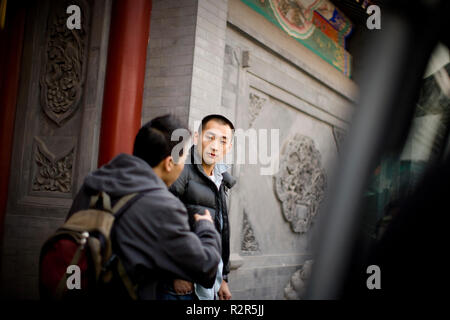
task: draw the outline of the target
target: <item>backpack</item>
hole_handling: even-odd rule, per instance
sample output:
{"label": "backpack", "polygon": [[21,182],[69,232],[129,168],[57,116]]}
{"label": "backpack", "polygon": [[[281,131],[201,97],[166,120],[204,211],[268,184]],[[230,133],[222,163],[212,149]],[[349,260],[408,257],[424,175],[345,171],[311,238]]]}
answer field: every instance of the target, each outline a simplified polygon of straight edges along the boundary
{"label": "backpack", "polygon": [[41,250],[39,265],[39,288],[41,298],[54,300],[69,299],[84,299],[104,297],[103,293],[112,294],[110,288],[118,288],[117,283],[121,283],[122,292],[127,292],[128,298],[137,299],[136,287],[128,277],[124,267],[117,255],[112,250],[111,232],[113,225],[130,206],[144,194],[133,193],[120,198],[115,205],[111,208],[111,199],[105,192],[101,192],[91,197],[89,209],[76,212],[45,242]]}

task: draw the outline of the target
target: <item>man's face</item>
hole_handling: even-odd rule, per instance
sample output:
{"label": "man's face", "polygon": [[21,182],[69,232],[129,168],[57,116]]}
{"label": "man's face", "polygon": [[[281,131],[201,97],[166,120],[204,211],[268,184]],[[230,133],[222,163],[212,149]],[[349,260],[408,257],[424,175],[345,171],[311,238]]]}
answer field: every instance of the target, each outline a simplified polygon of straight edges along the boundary
{"label": "man's face", "polygon": [[213,119],[208,121],[202,131],[200,136],[202,149],[202,158],[204,162],[208,165],[213,165],[221,161],[224,157],[231,149],[232,141],[232,130],[227,124],[223,124]]}

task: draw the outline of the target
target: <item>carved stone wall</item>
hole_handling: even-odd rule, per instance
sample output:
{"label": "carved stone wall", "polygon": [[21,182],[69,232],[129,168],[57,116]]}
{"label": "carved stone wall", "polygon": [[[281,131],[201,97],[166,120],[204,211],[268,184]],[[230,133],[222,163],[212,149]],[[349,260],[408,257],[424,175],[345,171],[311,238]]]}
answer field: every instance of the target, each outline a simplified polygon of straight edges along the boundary
{"label": "carved stone wall", "polygon": [[326,185],[326,175],[321,162],[321,156],[319,152],[316,148],[312,139],[302,135],[298,134],[288,141],[281,156],[280,165],[280,169],[275,178],[275,188],[276,194],[282,205],[283,216],[289,221],[294,232],[303,233],[308,231],[318,210],[323,197]]}
{"label": "carved stone wall", "polygon": [[63,147],[58,149],[62,151],[58,154],[55,154],[49,150],[46,144],[39,137],[35,137],[35,142],[34,158],[36,169],[33,178],[32,191],[40,191],[70,193],[72,190],[72,175],[75,147],[73,144],[64,144]]}
{"label": "carved stone wall", "polygon": [[[85,1],[76,1],[58,1],[56,5],[51,7],[51,11],[48,19],[46,41],[46,51],[44,55],[44,65],[40,79],[41,92],[40,93],[40,101],[45,114],[60,127],[64,120],[72,116],[77,109],[79,105],[82,94],[85,77],[86,61],[86,50],[89,32],[89,28],[90,8]],[[70,30],[66,25],[67,17],[66,8],[74,3],[80,7],[81,14],[82,28]]]}
{"label": "carved stone wall", "polygon": [[242,237],[241,254],[246,255],[258,254],[260,251],[259,244],[255,236],[253,228],[250,223],[247,214],[244,210],[243,217]]}
{"label": "carved stone wall", "polygon": [[333,134],[336,145],[338,152],[340,152],[342,145],[344,139],[346,134],[345,130],[342,129],[335,126],[333,126]]}
{"label": "carved stone wall", "polygon": [[[246,16],[240,15],[246,8],[241,1],[230,0],[232,10],[227,31],[223,84],[223,102],[229,108],[234,108],[236,116],[233,120],[236,127],[251,133],[257,132],[259,148],[267,142],[267,157],[261,156],[258,149],[258,163],[235,165],[232,172],[238,180],[231,192],[230,206],[231,258],[230,288],[235,299],[276,299],[299,298],[296,288],[301,291],[304,280],[300,271],[305,262],[312,258],[311,241],[314,234],[312,228],[327,184],[328,168],[337,155],[334,128],[346,128],[345,120],[350,113],[348,101],[339,88],[344,87],[346,79],[342,76],[332,88],[326,84],[334,70],[324,68],[323,78],[318,82],[313,73],[304,72],[302,65],[306,56],[300,49],[267,31],[270,26],[262,24],[257,15],[250,19],[251,11]],[[271,137],[268,141],[259,140],[259,130],[278,130],[279,150],[271,152],[274,141]],[[267,167],[270,158],[280,165],[273,175],[261,175],[261,168]],[[317,64],[307,64],[317,71]],[[288,282],[292,288],[285,291]]]}
{"label": "carved stone wall", "polygon": [[[0,294],[9,298],[30,299],[38,298],[37,280],[39,253],[43,243],[63,222],[75,196],[86,174],[96,168],[104,82],[107,55],[111,0],[42,0],[25,2],[27,15],[14,134],[14,140],[3,246],[2,250]],[[78,5],[81,15],[81,29],[69,30],[66,24],[69,15],[66,10],[69,5]]]}
{"label": "carved stone wall", "polygon": [[301,269],[297,270],[292,276],[288,284],[284,290],[286,300],[299,300],[303,298],[306,291],[307,284],[312,272],[313,260],[307,260],[303,265]]}
{"label": "carved stone wall", "polygon": [[252,127],[253,123],[258,115],[261,111],[266,100],[265,98],[259,96],[255,93],[250,93],[249,96],[250,100],[249,107],[249,127]]}

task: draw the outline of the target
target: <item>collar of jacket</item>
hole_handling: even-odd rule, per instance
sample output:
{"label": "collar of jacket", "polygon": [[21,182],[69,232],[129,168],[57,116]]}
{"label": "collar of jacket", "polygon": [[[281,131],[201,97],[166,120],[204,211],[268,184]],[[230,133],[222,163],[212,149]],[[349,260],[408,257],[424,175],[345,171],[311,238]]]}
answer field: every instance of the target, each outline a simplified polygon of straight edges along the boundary
{"label": "collar of jacket", "polygon": [[[193,145],[190,150],[191,156],[191,164],[195,167],[196,167],[198,171],[210,181],[212,182],[210,178],[206,175],[202,166],[202,160],[200,155],[197,149],[196,150],[196,145]],[[222,173],[223,180],[223,184],[229,189],[233,187],[236,183],[237,182],[235,178],[226,171]]]}

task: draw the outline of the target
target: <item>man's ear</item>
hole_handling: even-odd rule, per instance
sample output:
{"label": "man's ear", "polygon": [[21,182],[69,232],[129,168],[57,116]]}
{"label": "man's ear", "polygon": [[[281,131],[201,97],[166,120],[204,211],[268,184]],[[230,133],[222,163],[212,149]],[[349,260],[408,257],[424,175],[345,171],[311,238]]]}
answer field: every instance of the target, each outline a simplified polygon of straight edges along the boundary
{"label": "man's ear", "polygon": [[175,164],[173,159],[172,156],[167,156],[163,161],[163,166],[166,172],[171,172]]}

